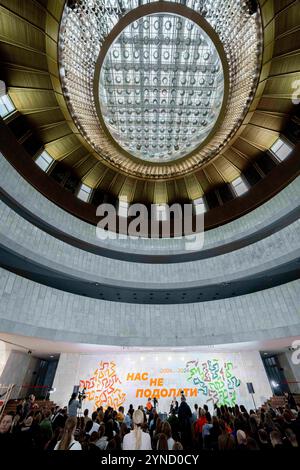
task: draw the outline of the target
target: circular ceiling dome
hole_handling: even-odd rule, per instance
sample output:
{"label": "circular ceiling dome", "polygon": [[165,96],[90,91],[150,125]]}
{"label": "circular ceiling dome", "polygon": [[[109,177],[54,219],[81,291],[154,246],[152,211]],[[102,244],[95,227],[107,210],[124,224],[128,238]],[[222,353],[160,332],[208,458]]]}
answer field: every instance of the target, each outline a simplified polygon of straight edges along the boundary
{"label": "circular ceiling dome", "polygon": [[[249,13],[249,1],[225,0],[221,2],[206,0],[201,1],[187,0],[185,5],[173,0],[156,1],[152,0],[120,0],[112,5],[106,0],[68,0],[65,4],[60,26],[58,54],[62,89],[71,117],[94,156],[114,169],[137,179],[169,180],[195,172],[224,151],[242,125],[254,97],[260,72],[262,53],[262,30],[260,10],[253,14]],[[204,41],[198,50],[192,41],[192,32]],[[174,67],[185,67],[184,72],[174,73]],[[194,108],[200,113],[194,116]],[[178,53],[179,59],[171,55]]]}
{"label": "circular ceiling dome", "polygon": [[142,17],[128,24],[113,41],[105,56],[100,70],[99,91],[100,109],[105,126],[115,141],[126,151],[135,157],[148,161],[171,161],[185,156],[194,150],[208,137],[215,125],[219,116],[224,96],[224,74],[221,60],[213,41],[201,27],[186,17],[168,13],[158,13]]}

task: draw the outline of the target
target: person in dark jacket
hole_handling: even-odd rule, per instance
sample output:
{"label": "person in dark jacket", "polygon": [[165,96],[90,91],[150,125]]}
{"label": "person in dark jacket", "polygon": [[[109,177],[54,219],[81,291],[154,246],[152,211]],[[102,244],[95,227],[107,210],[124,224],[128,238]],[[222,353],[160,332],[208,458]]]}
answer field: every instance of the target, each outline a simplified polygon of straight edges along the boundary
{"label": "person in dark jacket", "polygon": [[286,392],[285,395],[286,405],[291,409],[297,410],[297,407],[296,402],[292,393],[290,392]]}
{"label": "person in dark jacket", "polygon": [[67,414],[66,409],[60,409],[53,419],[52,424],[53,431],[57,429],[58,428],[64,429],[65,423],[67,418]]}
{"label": "person in dark jacket", "polygon": [[180,426],[181,432],[181,437],[184,448],[186,448],[190,445],[192,440],[191,425],[192,413],[190,408],[186,401],[184,396],[182,396],[180,405],[178,409],[178,418]]}
{"label": "person in dark jacket", "polygon": [[0,447],[3,451],[4,448],[7,451],[14,451],[14,435],[10,432],[12,427],[13,421],[13,416],[9,414],[5,414],[2,418],[0,422]]}
{"label": "person in dark jacket", "polygon": [[22,415],[23,420],[27,418],[30,413],[34,410],[35,406],[35,395],[31,394],[25,401],[23,408],[23,417]]}

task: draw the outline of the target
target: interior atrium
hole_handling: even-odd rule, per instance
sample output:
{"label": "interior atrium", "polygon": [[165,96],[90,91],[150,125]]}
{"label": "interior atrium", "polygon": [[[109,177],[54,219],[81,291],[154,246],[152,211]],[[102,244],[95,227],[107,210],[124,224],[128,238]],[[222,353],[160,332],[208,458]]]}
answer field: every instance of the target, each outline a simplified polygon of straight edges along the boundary
{"label": "interior atrium", "polygon": [[89,450],[204,450],[214,452],[232,444],[232,448],[300,447],[300,4],[299,0],[0,0],[0,348],[0,443],[28,449]]}

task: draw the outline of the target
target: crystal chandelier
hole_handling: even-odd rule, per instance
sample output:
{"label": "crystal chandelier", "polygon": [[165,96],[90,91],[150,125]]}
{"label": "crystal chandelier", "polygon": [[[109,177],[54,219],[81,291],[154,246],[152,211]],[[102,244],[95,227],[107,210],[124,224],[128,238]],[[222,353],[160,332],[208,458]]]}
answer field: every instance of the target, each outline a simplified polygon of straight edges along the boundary
{"label": "crystal chandelier", "polygon": [[187,18],[171,14],[156,14],[143,17],[128,25],[115,40],[109,49],[101,68],[99,90],[100,107],[104,122],[111,135],[120,146],[135,157],[151,161],[170,161],[183,157],[199,146],[211,132],[220,112],[224,94],[224,80],[221,60],[212,40],[201,28]]}
{"label": "crystal chandelier", "polygon": [[[100,72],[98,94],[101,116],[98,111],[94,90],[96,64],[105,41],[113,29],[129,12],[143,5],[163,3],[167,6],[171,4],[182,5],[183,1],[119,0],[73,0],[66,2],[62,18],[59,39],[59,54],[60,72],[63,91],[69,110],[79,130],[100,157],[129,174],[140,177],[163,178],[185,174],[197,168],[218,154],[230,140],[240,126],[248,110],[256,89],[261,64],[262,34],[260,11],[250,15],[247,0],[185,0],[184,5],[205,18],[217,34],[223,46],[229,71],[226,111],[215,134],[210,136],[217,119],[224,93],[224,82],[222,65],[213,41],[202,29],[191,20],[167,13],[163,14],[154,13],[129,24],[110,46]],[[196,47],[195,41],[201,39],[202,47]],[[154,45],[157,35],[162,43]],[[180,26],[180,34],[171,35]],[[206,66],[205,54],[209,54]]]}

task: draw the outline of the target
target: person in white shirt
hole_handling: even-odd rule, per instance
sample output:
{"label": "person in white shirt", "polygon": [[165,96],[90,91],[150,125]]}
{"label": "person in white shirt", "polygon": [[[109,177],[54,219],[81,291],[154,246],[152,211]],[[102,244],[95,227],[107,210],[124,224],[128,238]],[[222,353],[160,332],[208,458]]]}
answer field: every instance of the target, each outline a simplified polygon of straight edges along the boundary
{"label": "person in white shirt", "polygon": [[192,414],[192,423],[195,423],[197,421],[198,417],[198,404],[195,404],[194,407],[194,412]]}
{"label": "person in white shirt", "polygon": [[89,432],[87,433],[90,435],[94,432],[98,432],[98,431],[100,427],[100,426],[96,421],[97,417],[98,419],[98,414],[96,411],[92,413],[92,421],[93,423],[91,428]]}
{"label": "person in white shirt", "polygon": [[144,414],[140,409],[134,411],[132,420],[134,429],[128,434],[124,435],[123,446],[123,450],[152,450],[151,443],[151,439],[149,434],[142,431],[141,427],[144,422]]}
{"label": "person in white shirt", "polygon": [[76,429],[77,419],[74,417],[69,417],[66,421],[61,440],[57,442],[56,446],[55,446],[54,450],[82,450],[81,444],[77,441],[75,440],[74,435],[75,427]]}

